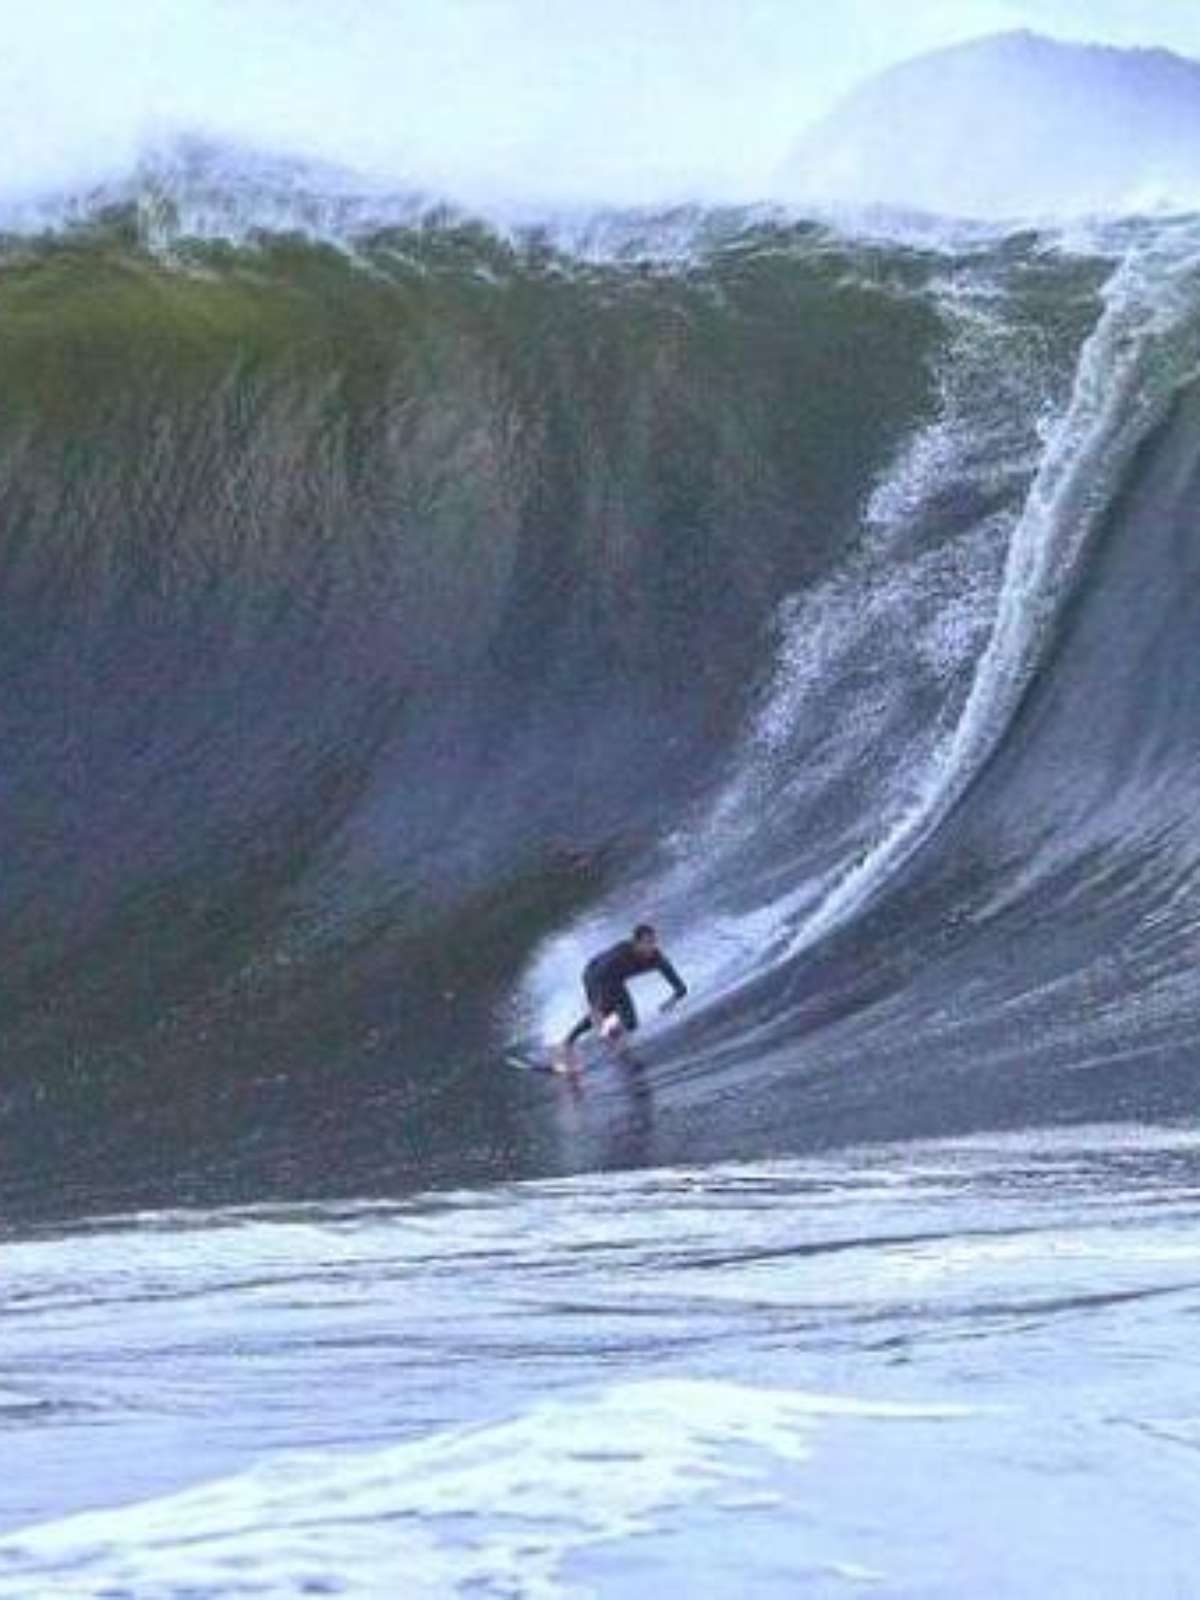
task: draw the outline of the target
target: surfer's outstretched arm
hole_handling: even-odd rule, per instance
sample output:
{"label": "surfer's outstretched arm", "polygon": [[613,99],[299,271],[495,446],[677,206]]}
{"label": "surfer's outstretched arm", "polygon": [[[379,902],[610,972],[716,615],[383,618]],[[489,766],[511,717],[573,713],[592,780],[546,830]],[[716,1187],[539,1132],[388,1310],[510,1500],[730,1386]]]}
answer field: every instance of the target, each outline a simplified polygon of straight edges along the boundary
{"label": "surfer's outstretched arm", "polygon": [[660,952],[656,968],[671,987],[672,993],[660,1008],[664,1011],[671,1009],[687,996],[688,988],[673,965],[665,955]]}

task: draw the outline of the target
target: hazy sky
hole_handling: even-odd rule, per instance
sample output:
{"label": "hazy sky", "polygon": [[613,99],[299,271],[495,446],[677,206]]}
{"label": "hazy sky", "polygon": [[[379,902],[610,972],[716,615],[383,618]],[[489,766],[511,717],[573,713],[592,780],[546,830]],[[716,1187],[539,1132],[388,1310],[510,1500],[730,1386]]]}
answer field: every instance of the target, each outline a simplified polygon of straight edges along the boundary
{"label": "hazy sky", "polygon": [[653,200],[687,194],[736,198],[761,196],[800,130],[852,84],[896,60],[947,43],[1014,27],[1125,45],[1162,45],[1200,58],[1200,0],[776,0],[36,0],[6,20],[0,67],[0,192],[36,191],[126,167],[147,135],[183,127],[223,133],[258,145],[320,155],[401,179],[408,177],[470,195],[493,193],[544,200]]}

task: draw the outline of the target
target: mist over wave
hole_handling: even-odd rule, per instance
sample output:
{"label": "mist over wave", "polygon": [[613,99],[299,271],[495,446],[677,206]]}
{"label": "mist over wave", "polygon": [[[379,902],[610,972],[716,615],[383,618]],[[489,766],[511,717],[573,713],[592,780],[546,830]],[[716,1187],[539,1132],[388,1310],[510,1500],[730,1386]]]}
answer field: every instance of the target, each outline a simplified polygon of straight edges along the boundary
{"label": "mist over wave", "polygon": [[976,39],[908,60],[866,80],[801,136],[780,177],[783,190],[799,201],[847,206],[882,205],[995,221],[1195,210],[1200,199],[1195,158],[1200,145],[1200,63],[1164,50],[1127,50],[1056,40],[1021,31]]}
{"label": "mist over wave", "polygon": [[[1187,1108],[1195,835],[1185,797],[1191,727],[1188,492],[1195,467],[1196,241],[1192,224],[1118,224],[1084,238],[944,230],[904,243],[759,211],[682,210],[487,224],[418,196],[362,195],[320,171],[194,145],[87,200],[15,218],[0,257],[3,828],[9,872],[0,930],[4,1117],[25,1162],[6,1176],[11,1207],[384,1189],[490,1174],[720,1156],[853,1138]],[[599,1085],[597,1123],[573,1130],[494,1068],[501,1040],[516,1027],[549,1035],[571,1011],[581,958],[638,914],[654,914],[695,990],[691,1015],[654,1041],[656,1114],[625,1121],[619,1088]]]}

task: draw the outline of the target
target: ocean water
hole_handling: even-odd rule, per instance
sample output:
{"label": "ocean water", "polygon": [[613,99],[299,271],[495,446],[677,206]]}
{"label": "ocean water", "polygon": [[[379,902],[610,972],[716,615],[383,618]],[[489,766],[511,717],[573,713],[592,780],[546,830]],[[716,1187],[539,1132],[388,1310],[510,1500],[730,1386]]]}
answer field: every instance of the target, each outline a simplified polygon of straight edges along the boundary
{"label": "ocean water", "polygon": [[[0,1488],[0,1594],[113,1596],[642,1594],[655,1582],[699,1594],[1187,1595],[1195,1565],[1195,1032],[1200,843],[1195,804],[1200,228],[1191,216],[1014,231],[821,220],[766,209],[483,219],[414,197],[348,193],[324,173],[192,146],[119,187],[10,214],[0,244],[0,821],[7,851],[0,935],[1,1427],[15,1468]],[[577,1013],[583,960],[648,916],[692,988],[687,1006],[661,1021],[647,980],[641,1074],[593,1060],[580,1090],[503,1068],[507,1040],[551,1040]]]}
{"label": "ocean water", "polygon": [[1200,1307],[1200,1146],[1186,1133],[1084,1128],[1070,1134],[877,1147],[819,1159],[710,1165],[443,1192],[411,1201],[157,1213],[47,1231],[8,1246],[3,1427],[19,1439],[21,1469],[0,1488],[0,1593],[145,1597],[343,1595],[635,1596],[663,1584],[704,1594],[1186,1596],[1197,1561],[1195,1319]]}

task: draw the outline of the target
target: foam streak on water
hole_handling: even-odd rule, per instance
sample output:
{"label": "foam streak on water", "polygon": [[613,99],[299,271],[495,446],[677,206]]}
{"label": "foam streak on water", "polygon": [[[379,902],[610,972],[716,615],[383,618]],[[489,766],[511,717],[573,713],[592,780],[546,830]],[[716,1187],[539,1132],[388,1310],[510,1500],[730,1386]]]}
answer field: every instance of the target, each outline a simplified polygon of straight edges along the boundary
{"label": "foam streak on water", "polygon": [[23,1468],[0,1489],[0,1596],[387,1595],[630,1596],[703,1572],[706,1594],[792,1593],[948,1596],[1183,1594],[1198,1555],[1194,1462],[1200,1431],[1188,1355],[1200,1296],[1200,1147],[1183,1134],[1127,1136],[1100,1129],[1049,1140],[1007,1139],[794,1162],[563,1181],[389,1204],[147,1216],[9,1242],[0,1424]]}

